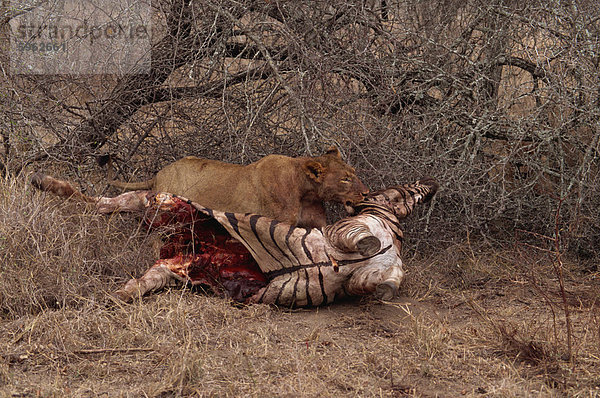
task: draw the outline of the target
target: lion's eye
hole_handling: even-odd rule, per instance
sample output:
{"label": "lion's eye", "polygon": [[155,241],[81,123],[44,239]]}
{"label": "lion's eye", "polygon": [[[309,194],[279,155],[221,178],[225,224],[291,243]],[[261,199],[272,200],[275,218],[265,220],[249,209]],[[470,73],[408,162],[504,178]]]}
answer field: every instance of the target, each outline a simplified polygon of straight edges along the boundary
{"label": "lion's eye", "polygon": [[342,177],[341,182],[346,183],[351,183],[351,178],[347,177],[344,178],[343,179]]}

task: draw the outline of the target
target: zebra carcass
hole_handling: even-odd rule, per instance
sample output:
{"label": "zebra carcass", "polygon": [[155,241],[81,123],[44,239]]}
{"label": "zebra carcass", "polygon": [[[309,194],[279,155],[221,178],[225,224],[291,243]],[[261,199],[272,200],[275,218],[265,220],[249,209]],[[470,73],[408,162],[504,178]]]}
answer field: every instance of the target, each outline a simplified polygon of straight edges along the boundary
{"label": "zebra carcass", "polygon": [[[217,293],[231,297],[237,301],[251,303],[266,303],[289,307],[307,307],[327,304],[340,297],[374,294],[378,298],[389,300],[395,295],[404,276],[400,254],[403,238],[399,220],[409,215],[417,204],[428,200],[437,192],[438,185],[433,179],[427,178],[412,184],[402,185],[371,193],[361,202],[354,207],[355,214],[325,227],[309,229],[297,227],[255,214],[240,214],[211,210],[187,199],[166,193],[153,193],[146,191],[127,192],[114,198],[90,198],[101,212],[145,210],[145,222],[152,228],[168,229],[168,233],[160,252],[160,259],[140,278],[132,279],[113,294],[121,300],[128,301],[160,289],[176,281],[211,287]],[[58,191],[58,183],[67,184],[44,175],[42,180],[38,177],[37,186],[50,191]]]}
{"label": "zebra carcass", "polygon": [[411,213],[415,205],[432,197],[438,186],[431,178],[413,184],[396,187],[374,193],[355,207],[357,214],[320,229],[308,229],[296,227],[254,214],[238,214],[215,211],[173,195],[163,193],[147,196],[149,214],[155,219],[154,226],[164,225],[167,219],[175,218],[181,229],[163,248],[160,259],[140,278],[131,280],[114,294],[125,301],[162,288],[174,279],[208,286],[239,301],[266,303],[289,307],[305,307],[330,303],[339,297],[374,294],[381,299],[390,299],[395,295],[404,276],[400,254],[402,242],[399,220]]}

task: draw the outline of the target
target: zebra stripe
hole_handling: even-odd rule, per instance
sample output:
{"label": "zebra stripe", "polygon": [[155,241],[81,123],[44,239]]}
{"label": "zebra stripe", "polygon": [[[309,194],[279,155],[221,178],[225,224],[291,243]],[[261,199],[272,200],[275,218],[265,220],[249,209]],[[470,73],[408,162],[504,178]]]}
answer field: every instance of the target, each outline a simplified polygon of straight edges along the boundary
{"label": "zebra stripe", "polygon": [[306,232],[302,237],[301,242],[302,247],[307,258],[312,262],[313,260],[312,254],[306,245],[306,239],[313,229],[307,227]]}
{"label": "zebra stripe", "polygon": [[294,258],[293,261],[290,257],[290,260],[292,260],[292,263],[296,265],[301,263],[299,258],[297,257],[295,252],[291,248],[289,239],[293,232],[295,228],[292,226],[290,226],[288,231],[285,237],[285,244],[290,253],[292,254]]}
{"label": "zebra stripe", "polygon": [[[254,247],[248,243],[244,236],[240,233],[239,228],[238,220],[235,214],[229,212],[225,212],[224,215],[228,223],[229,224],[223,224],[229,231],[233,237],[241,241],[244,245],[250,252],[253,257],[256,258],[257,254]],[[214,217],[215,212],[212,212]],[[227,228],[228,225],[231,228]]]}
{"label": "zebra stripe", "polygon": [[[278,258],[268,249],[260,238],[258,233],[257,230],[256,226],[259,219],[264,219],[264,217],[257,215],[254,215],[250,216],[250,223],[251,229],[255,236],[257,240],[261,245],[265,252],[269,254],[273,259],[274,260],[280,262]],[[275,241],[273,241],[278,249],[279,249]]]}
{"label": "zebra stripe", "polygon": [[305,268],[304,270],[305,274],[305,291],[307,303],[307,306],[312,306],[313,304],[309,289],[310,283],[310,278],[308,273],[308,269]]}
{"label": "zebra stripe", "polygon": [[[281,252],[287,260],[287,262],[292,262],[292,261],[287,252],[284,251],[279,245],[275,236],[276,227],[280,224],[277,220],[272,220],[270,225],[269,228],[269,233],[271,240],[272,243],[276,246],[277,250]],[[283,267],[284,266],[286,265],[282,263]]]}
{"label": "zebra stripe", "polygon": [[318,268],[318,278],[321,289],[321,292],[322,300],[320,304],[328,303],[327,302],[327,296],[325,290],[323,274],[322,273],[320,265]]}
{"label": "zebra stripe", "polygon": [[280,299],[283,292],[288,283],[292,280],[293,276],[294,275],[290,275],[290,277],[284,282],[280,288],[277,296],[275,300],[275,305],[279,305],[280,303]]}
{"label": "zebra stripe", "polygon": [[300,276],[298,273],[296,276],[296,281],[295,281],[293,290],[292,295],[291,302],[290,306],[292,306],[296,303],[296,299],[298,290],[298,285],[300,280]]}

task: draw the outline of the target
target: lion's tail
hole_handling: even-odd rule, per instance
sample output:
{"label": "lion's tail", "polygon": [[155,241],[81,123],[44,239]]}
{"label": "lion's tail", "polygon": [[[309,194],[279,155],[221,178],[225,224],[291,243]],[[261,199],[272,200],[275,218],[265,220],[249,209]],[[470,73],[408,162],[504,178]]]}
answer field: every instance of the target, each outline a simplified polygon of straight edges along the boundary
{"label": "lion's tail", "polygon": [[154,185],[155,178],[153,178],[148,180],[140,182],[135,182],[129,183],[116,180],[108,180],[108,184],[115,187],[120,188],[127,190],[145,190],[152,189]]}
{"label": "lion's tail", "polygon": [[112,158],[109,156],[107,156],[107,160],[102,159],[102,166],[106,164],[108,167],[108,184],[115,187],[127,190],[149,190],[153,189],[155,178],[140,182],[126,182],[115,180],[115,174],[114,167],[112,163]]}
{"label": "lion's tail", "polygon": [[30,181],[33,186],[41,190],[53,193],[64,198],[69,198],[88,203],[95,203],[98,199],[85,195],[75,188],[67,181],[56,179],[41,172],[37,172],[31,176]]}

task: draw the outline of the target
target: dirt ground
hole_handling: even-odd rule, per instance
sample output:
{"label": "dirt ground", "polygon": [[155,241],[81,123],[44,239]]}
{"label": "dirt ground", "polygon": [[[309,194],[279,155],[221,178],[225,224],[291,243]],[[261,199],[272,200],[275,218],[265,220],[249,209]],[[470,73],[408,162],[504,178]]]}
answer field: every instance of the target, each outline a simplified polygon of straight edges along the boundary
{"label": "dirt ground", "polygon": [[[262,305],[236,307],[226,300],[183,289],[172,289],[130,305],[105,304],[91,301],[76,308],[51,310],[1,324],[2,365],[0,394],[13,397],[50,396],[94,397],[103,396],[370,396],[418,397],[598,396],[600,389],[599,329],[597,315],[583,302],[572,308],[574,362],[570,364],[564,344],[564,316],[555,308],[555,315],[528,285],[515,280],[510,284],[463,290],[460,294],[441,295],[437,293],[425,299],[403,296],[391,302],[379,302],[367,299],[342,302],[323,308],[289,311]],[[554,337],[553,315],[557,323]]]}

